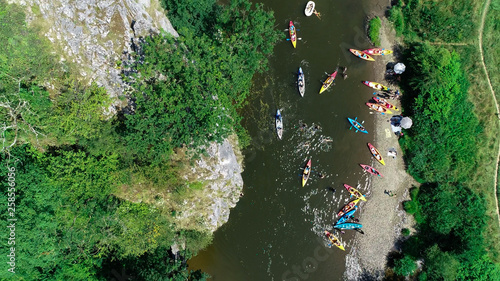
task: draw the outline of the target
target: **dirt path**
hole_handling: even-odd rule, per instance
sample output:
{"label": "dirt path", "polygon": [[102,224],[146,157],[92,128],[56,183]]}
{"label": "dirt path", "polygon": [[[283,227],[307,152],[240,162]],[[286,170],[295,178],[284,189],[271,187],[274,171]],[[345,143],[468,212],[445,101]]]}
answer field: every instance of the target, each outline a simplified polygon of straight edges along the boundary
{"label": "dirt path", "polygon": [[[498,118],[500,119],[500,114],[498,102],[493,88],[491,82],[487,68],[484,60],[482,40],[483,36],[484,25],[486,17],[491,1],[492,0],[487,0],[483,9],[482,14],[479,30],[478,47],[480,51],[481,63],[485,72],[489,87],[491,91],[493,99],[494,99]],[[498,203],[498,193],[497,189],[498,183],[498,172],[500,157],[500,145],[499,148],[496,162],[495,175],[494,183],[495,201],[497,215],[499,220],[500,225],[500,213]]]}

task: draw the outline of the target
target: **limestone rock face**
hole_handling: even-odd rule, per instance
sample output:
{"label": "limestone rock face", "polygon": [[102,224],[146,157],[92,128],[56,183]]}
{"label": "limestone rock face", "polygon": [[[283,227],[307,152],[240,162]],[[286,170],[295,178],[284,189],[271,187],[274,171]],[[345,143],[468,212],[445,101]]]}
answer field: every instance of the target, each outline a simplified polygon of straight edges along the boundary
{"label": "limestone rock face", "polygon": [[126,54],[130,53],[132,44],[137,39],[151,34],[158,33],[163,30],[177,37],[178,35],[170,23],[160,5],[158,0],[7,0],[11,3],[16,3],[26,7],[27,21],[41,27],[44,34],[54,45],[62,60],[70,61],[79,66],[75,71],[79,72],[80,76],[96,82],[107,89],[109,94],[113,97],[119,96],[123,91],[124,85],[120,77],[120,68],[116,66],[118,62],[126,59]]}
{"label": "limestone rock face", "polygon": [[232,147],[237,147],[237,144],[231,144],[230,140],[235,141],[236,137],[226,140],[220,144],[212,143],[207,149],[208,156],[202,157],[191,170],[198,180],[203,181],[205,186],[202,197],[210,198],[206,204],[192,204],[193,208],[184,211],[184,217],[191,217],[191,220],[198,218],[198,220],[203,222],[205,227],[211,231],[214,231],[228,221],[231,208],[235,207],[241,196],[241,192],[243,187],[243,180],[241,176],[242,171],[241,156],[238,150]]}

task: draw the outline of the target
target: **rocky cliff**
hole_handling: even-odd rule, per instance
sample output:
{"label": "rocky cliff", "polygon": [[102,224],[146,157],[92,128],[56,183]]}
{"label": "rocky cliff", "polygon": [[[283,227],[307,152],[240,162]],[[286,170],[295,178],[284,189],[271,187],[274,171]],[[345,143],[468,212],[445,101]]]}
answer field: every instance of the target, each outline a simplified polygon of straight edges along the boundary
{"label": "rocky cliff", "polygon": [[[10,0],[9,3],[16,3],[26,7],[27,23],[41,27],[41,32],[53,43],[55,52],[61,56],[61,60],[70,62],[69,65],[76,65],[70,71],[77,72],[78,76],[89,81],[94,81],[106,88],[109,94],[115,98],[121,96],[125,87],[120,75],[121,70],[117,65],[127,57],[140,37],[165,31],[177,37],[177,33],[173,28],[157,0]],[[179,208],[176,219],[180,227],[201,229],[201,227],[212,232],[228,220],[230,208],[234,207],[239,198],[243,184],[241,176],[241,160],[239,164],[236,155],[241,155],[236,146],[237,142],[234,138],[231,142],[227,140],[220,144],[213,144],[207,148],[207,156],[201,157],[186,175],[186,180],[203,184],[204,188],[196,192],[192,198],[175,207]],[[129,193],[125,198],[137,202],[142,200]]]}

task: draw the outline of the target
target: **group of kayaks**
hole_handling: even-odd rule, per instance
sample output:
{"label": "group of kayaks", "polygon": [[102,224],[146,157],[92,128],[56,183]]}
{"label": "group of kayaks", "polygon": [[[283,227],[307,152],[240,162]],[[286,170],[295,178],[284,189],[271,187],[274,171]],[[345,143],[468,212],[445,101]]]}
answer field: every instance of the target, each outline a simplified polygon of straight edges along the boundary
{"label": "group of kayaks", "polygon": [[[337,214],[339,220],[334,224],[334,228],[340,230],[349,229],[361,231],[362,225],[355,220],[354,222],[348,220],[355,218],[353,216],[358,208],[357,204],[361,201],[366,201],[365,196],[358,190],[354,187],[347,184],[343,184],[346,189],[355,199],[343,206]],[[389,110],[398,110],[398,108],[381,97],[374,97],[372,102],[367,102],[366,105],[371,109],[384,114],[388,114],[393,113]],[[391,50],[376,48],[361,51],[354,49],[348,49],[351,53],[360,58],[367,61],[375,61],[372,56],[392,54]],[[302,188],[306,185],[312,173],[312,159],[308,158],[302,172]],[[299,94],[304,98],[305,90],[305,76],[302,68],[299,67],[297,75],[297,83]],[[319,95],[326,90],[333,84],[338,73],[338,68],[327,77],[319,91]],[[282,139],[283,133],[283,121],[281,112],[278,108],[275,119],[278,139]],[[331,232],[325,230],[324,233],[331,244],[336,246],[342,250],[346,250],[339,239]],[[355,128],[355,132],[368,133],[365,127],[359,121],[355,118],[347,118],[351,125],[350,129]],[[292,20],[290,21],[288,29],[292,45],[295,49],[297,45],[297,31]],[[386,165],[381,154],[371,143],[367,143],[369,151],[376,160],[383,165]],[[378,91],[390,91],[388,87],[376,82],[366,81],[362,81],[363,84]],[[319,18],[319,14],[315,10],[315,2],[309,1],[306,5],[304,12],[307,17],[315,13]],[[379,177],[384,177],[378,170],[371,166],[364,164],[360,164],[362,169],[372,175]]]}

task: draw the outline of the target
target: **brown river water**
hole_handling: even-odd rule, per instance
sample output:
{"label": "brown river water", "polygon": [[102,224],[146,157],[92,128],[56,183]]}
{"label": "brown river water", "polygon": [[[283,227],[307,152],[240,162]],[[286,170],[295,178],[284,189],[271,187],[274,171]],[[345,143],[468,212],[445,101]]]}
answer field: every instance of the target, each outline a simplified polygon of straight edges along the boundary
{"label": "brown river water", "polygon": [[[321,15],[321,20],[315,16],[305,17],[304,11],[307,1],[266,0],[262,1],[266,8],[274,11],[277,28],[289,37],[287,30],[290,19],[295,23],[299,40],[295,50],[289,40],[278,43],[271,58],[269,71],[254,78],[253,97],[244,113],[245,119],[244,124],[252,138],[252,144],[244,152],[244,195],[231,213],[229,221],[215,232],[213,243],[188,262],[191,270],[200,269],[210,274],[213,280],[222,281],[269,280],[344,280],[346,254],[352,249],[353,233],[347,229],[344,235],[333,229],[337,211],[351,199],[342,184],[359,185],[360,192],[369,193],[366,182],[367,176],[358,164],[370,164],[372,160],[366,144],[373,141],[374,117],[364,104],[372,97],[373,90],[363,85],[361,80],[374,80],[374,64],[354,57],[348,48],[362,49],[371,48],[364,29],[365,23],[374,2],[366,0],[316,1],[316,9]],[[321,84],[338,66],[347,66],[348,79],[343,80],[340,70],[334,85],[320,95]],[[326,228],[339,237],[346,248],[346,253],[335,247],[329,248],[323,232]],[[278,140],[274,128],[274,115],[277,109],[281,109],[284,123],[283,140]],[[370,134],[355,133],[350,127],[346,117],[359,117]],[[304,70],[306,83],[305,97],[301,97],[298,92],[296,82],[299,65]],[[305,187],[301,187],[301,172],[308,158],[312,158],[312,174]],[[319,173],[326,175],[322,180]],[[300,128],[305,123],[307,128]]]}

